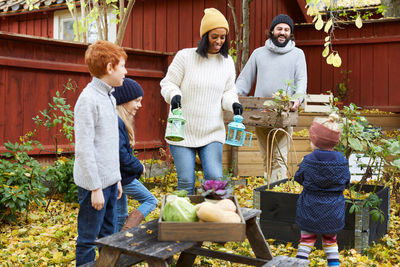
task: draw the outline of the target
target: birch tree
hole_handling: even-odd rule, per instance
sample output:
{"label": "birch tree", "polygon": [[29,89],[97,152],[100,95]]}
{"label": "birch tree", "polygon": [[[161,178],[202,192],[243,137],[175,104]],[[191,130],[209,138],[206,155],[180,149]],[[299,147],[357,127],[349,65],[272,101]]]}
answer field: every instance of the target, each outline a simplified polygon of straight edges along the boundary
{"label": "birch tree", "polygon": [[[74,20],[74,27],[75,41],[83,42],[87,42],[88,35],[90,27],[94,24],[96,25],[97,35],[97,40],[108,40],[108,30],[110,23],[114,23],[118,25],[116,41],[114,42],[118,45],[122,45],[123,39],[125,35],[126,27],[134,5],[137,0],[128,0],[127,8],[125,6],[126,0],[81,0],[78,2],[74,0],[66,0],[67,5],[71,15]],[[117,17],[113,20],[109,20],[108,16],[109,11]],[[77,7],[77,3],[79,3],[79,8]]]}

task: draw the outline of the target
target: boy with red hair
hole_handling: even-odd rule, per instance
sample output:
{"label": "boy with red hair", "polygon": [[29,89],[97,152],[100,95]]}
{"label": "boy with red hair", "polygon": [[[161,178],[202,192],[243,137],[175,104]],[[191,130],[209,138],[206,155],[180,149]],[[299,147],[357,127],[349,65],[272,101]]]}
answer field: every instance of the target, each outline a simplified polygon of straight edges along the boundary
{"label": "boy with red hair", "polygon": [[74,109],[75,139],[75,151],[74,180],[78,188],[78,196],[80,207],[78,215],[78,235],[76,247],[76,266],[95,261],[95,247],[93,243],[96,239],[113,234],[114,228],[114,217],[117,198],[121,197],[122,191],[119,167],[119,144],[118,121],[116,109],[116,101],[112,94],[115,86],[121,86],[126,73],[125,63],[127,56],[122,48],[108,41],[98,41],[88,47],[85,54],[85,61],[92,76],[92,81],[84,88],[77,101]]}

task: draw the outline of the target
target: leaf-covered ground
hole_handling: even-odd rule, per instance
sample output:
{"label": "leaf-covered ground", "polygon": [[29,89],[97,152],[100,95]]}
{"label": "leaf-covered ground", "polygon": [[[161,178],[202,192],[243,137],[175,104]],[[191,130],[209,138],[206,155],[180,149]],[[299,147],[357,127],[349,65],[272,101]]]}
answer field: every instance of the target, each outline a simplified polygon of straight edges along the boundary
{"label": "leaf-covered ground", "polygon": [[[0,266],[75,266],[75,247],[78,204],[66,204],[61,201],[52,200],[46,212],[44,207],[32,207],[28,217],[23,213],[17,223],[11,225],[3,224],[0,228]],[[399,204],[391,199],[391,212],[389,233],[378,243],[367,249],[362,255],[352,249],[340,251],[341,266],[400,266],[399,240],[400,232]],[[262,178],[250,177],[247,186],[235,186],[235,193],[241,206],[252,207],[252,189],[261,186],[264,182]],[[229,242],[224,245],[205,243],[209,247],[226,252],[238,253],[243,255],[254,256],[247,239],[244,243]],[[150,190],[160,200],[162,196],[175,190],[176,173],[164,178],[152,178],[151,181],[161,184]],[[274,255],[280,255],[295,256],[297,248],[289,244],[277,244],[274,240],[268,239]],[[194,266],[239,266],[241,265],[198,256]],[[326,266],[326,260],[322,250],[312,250],[310,266]],[[160,206],[145,219],[148,221],[158,217]],[[129,201],[130,208],[134,208],[138,204],[134,201]]]}

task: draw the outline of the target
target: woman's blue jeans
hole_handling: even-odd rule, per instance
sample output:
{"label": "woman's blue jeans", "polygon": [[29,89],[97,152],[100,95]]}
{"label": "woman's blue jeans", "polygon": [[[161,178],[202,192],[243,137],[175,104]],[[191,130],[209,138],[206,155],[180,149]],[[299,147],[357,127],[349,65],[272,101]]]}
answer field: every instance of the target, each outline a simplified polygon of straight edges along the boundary
{"label": "woman's blue jeans", "polygon": [[195,180],[195,162],[196,154],[197,152],[200,158],[205,179],[219,179],[223,177],[222,166],[222,160],[223,144],[219,142],[213,142],[204,146],[195,148],[172,145],[169,145],[170,151],[173,157],[178,177],[178,190],[186,190],[191,196],[194,192]]}
{"label": "woman's blue jeans", "polygon": [[78,235],[76,247],[76,265],[78,266],[95,260],[95,245],[92,243],[98,238],[105,237],[114,233],[114,218],[117,199],[117,184],[113,185],[103,189],[104,202],[104,206],[101,210],[97,210],[92,207],[91,198],[91,192],[78,186],[78,196],[80,207],[78,215]]}
{"label": "woman's blue jeans", "polygon": [[156,198],[152,194],[141,182],[135,179],[130,183],[123,186],[123,193],[121,197],[117,202],[117,205],[115,219],[115,232],[119,232],[122,228],[128,215],[128,206],[127,195],[140,202],[141,204],[137,209],[142,213],[144,218],[152,211],[156,208],[158,202]]}

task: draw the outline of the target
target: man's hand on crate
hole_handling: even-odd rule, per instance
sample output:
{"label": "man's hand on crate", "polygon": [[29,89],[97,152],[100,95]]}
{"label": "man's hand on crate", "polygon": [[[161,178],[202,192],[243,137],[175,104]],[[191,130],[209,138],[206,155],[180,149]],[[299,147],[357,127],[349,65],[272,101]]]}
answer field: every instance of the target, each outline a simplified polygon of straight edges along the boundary
{"label": "man's hand on crate", "polygon": [[292,111],[296,111],[299,107],[300,102],[297,98],[293,103],[293,104],[290,109]]}

